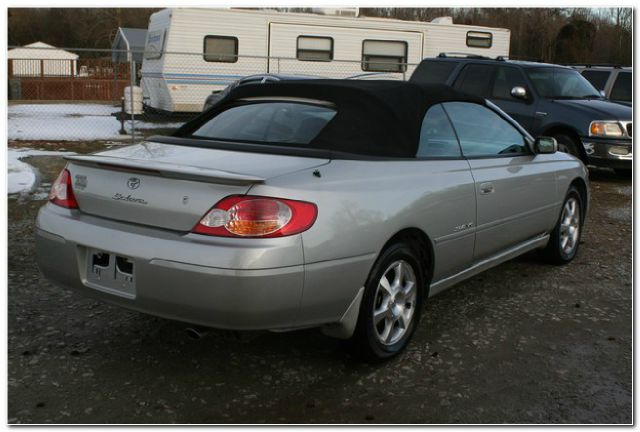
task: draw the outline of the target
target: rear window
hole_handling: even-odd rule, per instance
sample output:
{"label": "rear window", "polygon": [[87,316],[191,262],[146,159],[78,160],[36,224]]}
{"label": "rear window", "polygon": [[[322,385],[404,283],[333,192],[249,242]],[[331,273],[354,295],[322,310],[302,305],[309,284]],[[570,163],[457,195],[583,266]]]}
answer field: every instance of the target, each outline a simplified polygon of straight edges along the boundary
{"label": "rear window", "polygon": [[610,73],[609,71],[587,70],[583,70],[582,74],[596,89],[600,90],[604,90],[607,81],[609,77]]}
{"label": "rear window", "polygon": [[410,81],[427,84],[445,84],[450,75],[457,65],[457,62],[447,61],[424,61],[418,67],[412,76]]}
{"label": "rear window", "polygon": [[632,101],[632,72],[620,72],[616,80],[611,92],[610,99],[620,101]]}
{"label": "rear window", "polygon": [[262,102],[258,103],[249,103],[232,107],[218,114],[206,122],[193,132],[192,137],[230,141],[237,141],[259,143],[307,145],[315,138],[335,115],[336,111],[329,107],[297,102]]}

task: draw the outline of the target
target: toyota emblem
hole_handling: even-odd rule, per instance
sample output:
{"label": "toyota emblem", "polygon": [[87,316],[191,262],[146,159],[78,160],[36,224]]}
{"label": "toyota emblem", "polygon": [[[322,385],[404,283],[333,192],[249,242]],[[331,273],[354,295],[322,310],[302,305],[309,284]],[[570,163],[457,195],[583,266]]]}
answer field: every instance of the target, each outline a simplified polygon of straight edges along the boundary
{"label": "toyota emblem", "polygon": [[128,188],[132,190],[133,190],[137,189],[140,185],[140,179],[135,177],[132,177],[128,179],[127,184]]}

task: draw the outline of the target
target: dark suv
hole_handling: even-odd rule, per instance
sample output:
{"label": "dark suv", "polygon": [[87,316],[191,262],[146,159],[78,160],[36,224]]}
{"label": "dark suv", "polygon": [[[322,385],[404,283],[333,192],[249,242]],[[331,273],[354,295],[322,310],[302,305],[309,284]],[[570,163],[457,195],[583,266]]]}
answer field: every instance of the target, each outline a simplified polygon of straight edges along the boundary
{"label": "dark suv", "polygon": [[544,63],[513,61],[501,58],[493,59],[473,55],[455,56],[441,54],[436,58],[425,58],[411,76],[410,81],[425,83],[443,83],[467,93],[489,99],[516,120],[534,136],[553,136],[558,142],[559,149],[580,158],[584,163],[609,167],[628,175],[632,167],[632,111],[630,107],[608,101],[577,71],[571,68]]}

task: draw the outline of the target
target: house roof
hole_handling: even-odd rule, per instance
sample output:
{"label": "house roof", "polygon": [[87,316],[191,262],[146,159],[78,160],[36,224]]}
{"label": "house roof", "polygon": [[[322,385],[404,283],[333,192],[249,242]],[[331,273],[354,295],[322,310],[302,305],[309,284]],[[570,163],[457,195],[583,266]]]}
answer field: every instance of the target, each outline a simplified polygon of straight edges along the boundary
{"label": "house roof", "polygon": [[[112,48],[115,50],[133,50],[133,59],[137,62],[142,62],[143,58],[144,47],[145,49],[147,29],[129,28],[120,27],[117,32],[112,44]],[[114,62],[123,62],[127,61],[127,53],[113,51],[112,58]]]}
{"label": "house roof", "polygon": [[53,59],[76,60],[80,57],[76,54],[53,46],[40,41],[38,41],[24,46],[12,49],[8,51],[8,59]]}

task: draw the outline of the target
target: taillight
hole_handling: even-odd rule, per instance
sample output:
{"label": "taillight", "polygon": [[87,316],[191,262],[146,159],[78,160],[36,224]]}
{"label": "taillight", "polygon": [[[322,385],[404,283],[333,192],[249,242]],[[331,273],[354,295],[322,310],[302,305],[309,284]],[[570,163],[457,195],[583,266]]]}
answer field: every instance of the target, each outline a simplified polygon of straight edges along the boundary
{"label": "taillight", "polygon": [[78,208],[78,204],[75,198],[72,187],[71,176],[68,170],[63,169],[53,184],[49,194],[49,201],[64,208],[74,209]]}
{"label": "taillight", "polygon": [[316,220],[317,214],[317,208],[315,204],[307,202],[276,198],[253,196],[230,196],[217,203],[198,223],[193,229],[194,233],[216,236],[231,237],[258,237],[265,238],[286,236],[300,233],[310,228]]}

